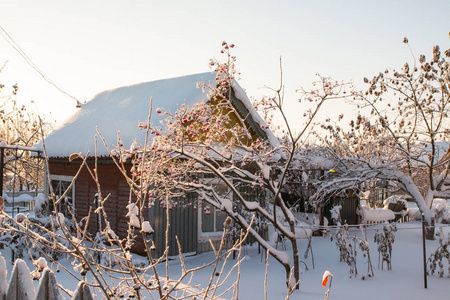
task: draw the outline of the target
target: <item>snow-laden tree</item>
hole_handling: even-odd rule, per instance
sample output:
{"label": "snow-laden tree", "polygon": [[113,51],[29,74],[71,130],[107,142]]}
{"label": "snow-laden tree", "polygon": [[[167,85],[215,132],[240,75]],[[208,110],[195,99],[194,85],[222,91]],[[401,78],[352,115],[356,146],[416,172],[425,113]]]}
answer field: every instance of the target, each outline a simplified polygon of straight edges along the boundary
{"label": "snow-laden tree", "polygon": [[[391,70],[387,69],[370,79],[364,77],[364,82],[369,85],[365,92],[354,92],[349,100],[356,105],[359,111],[356,118],[352,120],[348,127],[330,121],[322,127],[330,133],[323,139],[339,164],[331,179],[321,185],[318,192],[326,191],[330,192],[348,189],[360,189],[367,190],[374,183],[384,183],[392,187],[394,192],[400,190],[413,198],[429,224],[432,222],[433,214],[431,208],[434,198],[443,197],[450,198],[449,158],[449,147],[450,70],[449,66],[450,49],[441,54],[439,46],[434,46],[431,61],[421,54],[417,62],[414,58],[413,65],[406,63],[401,70]],[[405,37],[404,42],[409,47],[408,41]],[[318,201],[326,200],[318,196]],[[428,236],[432,238],[432,229]]]}
{"label": "snow-laden tree", "polygon": [[[224,42],[222,51],[226,56],[225,64],[212,59],[210,65],[216,71],[216,86],[209,86],[199,82],[199,87],[209,91],[209,101],[192,106],[181,105],[175,113],[159,107],[155,111],[166,116],[160,128],[148,128],[148,124],[140,123],[141,128],[147,128],[152,140],[146,145],[135,144],[131,149],[118,148],[114,150],[114,154],[124,160],[134,156],[131,181],[139,201],[160,201],[165,208],[175,206],[188,193],[197,193],[197,202],[189,204],[209,212],[218,211],[226,213],[237,228],[247,229],[257,242],[284,266],[289,290],[299,287],[299,251],[297,243],[298,235],[303,233],[281,192],[286,179],[286,174],[292,163],[293,157],[301,139],[325,100],[335,97],[342,85],[322,77],[315,92],[302,93],[302,99],[306,102],[312,104],[312,108],[299,115],[299,120],[306,120],[304,127],[297,135],[292,131],[290,124],[286,122],[288,143],[280,143],[277,139],[258,137],[249,123],[256,120],[256,107],[265,111],[277,111],[286,120],[283,108],[283,87],[275,91],[275,97],[266,97],[248,109],[248,114],[242,114],[233,100],[235,93],[242,92],[236,83],[235,57],[230,54],[230,50],[233,46]],[[288,240],[293,250],[292,260],[286,252],[278,250],[270,244],[259,229],[269,224]],[[256,125],[266,130],[270,127],[262,120]],[[255,217],[254,227],[249,225],[251,217]]]}
{"label": "snow-laden tree", "polygon": [[[109,195],[99,199],[99,208],[95,211],[90,211],[88,216],[80,219],[70,210],[71,219],[67,219],[58,209],[58,200],[50,189],[49,196],[55,210],[48,217],[34,218],[20,213],[14,218],[0,210],[0,216],[3,220],[0,225],[0,244],[11,246],[11,240],[18,239],[20,244],[14,251],[20,251],[23,256],[32,260],[37,269],[32,271],[23,269],[22,275],[36,280],[47,275],[45,270],[48,265],[54,272],[65,272],[76,280],[82,283],[101,299],[150,299],[219,299],[225,295],[231,299],[238,299],[241,256],[242,245],[248,235],[248,231],[243,232],[242,236],[228,249],[224,248],[226,237],[224,233],[219,245],[215,250],[214,257],[203,265],[192,268],[186,268],[180,246],[179,255],[181,270],[174,274],[169,269],[169,260],[165,255],[156,257],[152,252],[153,246],[150,235],[154,231],[148,221],[143,221],[142,206],[138,206],[132,201],[130,192],[130,205],[123,209],[128,209],[128,236],[120,237],[111,229],[108,215],[103,206],[108,201]],[[105,226],[93,236],[88,230],[90,213],[101,213]],[[134,256],[130,251],[138,236],[144,239],[147,257]],[[71,159],[83,158],[80,168],[87,168],[98,186],[99,195],[101,195],[101,189],[98,179],[97,168],[92,168],[86,164],[87,156],[83,157],[78,154],[72,156]],[[202,270],[211,273],[209,282],[200,288],[191,284],[192,279]],[[53,291],[57,295],[59,290],[72,297],[81,291],[71,292],[59,284]],[[72,262],[73,268],[67,268],[67,264],[58,261],[63,257]],[[238,259],[230,263],[233,253],[238,253]],[[163,272],[157,269],[159,264],[166,264]],[[7,275],[0,273],[0,279]],[[4,287],[0,287],[0,292],[5,291]],[[71,184],[76,181],[77,174]],[[229,273],[223,271],[226,267]],[[69,192],[69,187],[64,193]]]}
{"label": "snow-laden tree", "polygon": [[[28,110],[25,105],[18,105],[16,97],[19,92],[19,88],[17,84],[13,85],[10,90],[4,85],[0,83],[0,141],[3,146],[13,146],[4,150],[4,173],[5,178],[4,183],[6,188],[22,190],[24,189],[31,190],[37,188],[35,183],[40,182],[42,187],[43,177],[43,169],[41,161],[31,156],[29,151],[23,150],[36,144],[42,138],[42,129],[45,133],[51,130],[51,125],[45,122],[41,122],[39,116]],[[9,149],[14,147],[18,149]],[[15,174],[15,181],[13,179]]]}

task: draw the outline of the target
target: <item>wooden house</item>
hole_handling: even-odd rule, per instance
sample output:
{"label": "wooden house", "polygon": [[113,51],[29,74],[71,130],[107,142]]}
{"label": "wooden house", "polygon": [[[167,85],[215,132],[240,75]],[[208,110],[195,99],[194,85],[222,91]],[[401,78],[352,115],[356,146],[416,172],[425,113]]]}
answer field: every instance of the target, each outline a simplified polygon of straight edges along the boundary
{"label": "wooden house", "polygon": [[[181,104],[191,105],[208,101],[208,95],[196,86],[199,81],[216,86],[215,73],[203,73],[122,87],[100,93],[84,105],[63,124],[44,139],[45,150],[48,157],[50,182],[47,183],[47,188],[51,185],[56,196],[61,195],[68,187],[80,167],[81,159],[69,160],[70,155],[76,153],[92,157],[87,160],[88,167],[94,169],[94,157],[97,156],[97,169],[102,195],[110,195],[104,206],[112,229],[120,238],[126,236],[128,226],[127,209],[130,199],[130,189],[124,177],[113,162],[108,151],[99,137],[99,131],[109,147],[114,148],[118,141],[118,134],[125,148],[130,147],[135,140],[144,145],[145,131],[139,129],[138,122],[147,122],[148,118],[151,98],[152,104],[151,125],[158,125],[164,116],[156,114],[155,110],[160,107],[172,112],[176,111]],[[196,210],[194,205],[175,208],[170,211],[169,242],[171,256],[178,253],[175,236],[179,238],[183,252],[202,252],[210,250],[208,238],[217,239],[221,234],[221,229],[214,225],[222,218],[220,210],[204,216],[201,210]],[[70,205],[78,221],[90,213],[89,232],[95,233],[99,226],[94,213],[95,207],[95,196],[98,192],[97,186],[87,168],[82,168],[64,200],[59,202],[59,210],[69,217],[67,209]],[[246,126],[250,127],[255,136],[275,143],[276,139],[264,123],[262,119],[254,110],[247,96],[238,83],[234,81],[231,93],[233,104],[238,112],[246,117]],[[160,254],[165,250],[166,211],[158,203],[151,208],[144,211],[144,218],[149,220],[155,231],[152,238],[157,248],[156,253]],[[145,255],[141,239],[131,251]],[[132,164],[125,164],[129,171]],[[185,201],[192,201],[190,194]],[[50,205],[50,211],[54,210]]]}

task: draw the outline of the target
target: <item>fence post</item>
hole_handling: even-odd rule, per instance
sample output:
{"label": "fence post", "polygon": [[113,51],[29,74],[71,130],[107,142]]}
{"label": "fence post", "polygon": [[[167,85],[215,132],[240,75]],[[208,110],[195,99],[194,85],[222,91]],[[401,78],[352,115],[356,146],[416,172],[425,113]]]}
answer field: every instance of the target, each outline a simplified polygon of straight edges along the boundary
{"label": "fence post", "polygon": [[6,279],[7,273],[6,262],[4,258],[0,254],[0,270],[2,270],[0,273],[0,298],[1,300],[5,300],[8,287],[8,284]]}
{"label": "fence post", "polygon": [[6,299],[11,300],[35,300],[35,291],[33,283],[31,278],[30,271],[25,262],[21,259],[17,259],[14,265],[8,288],[7,293]]}
{"label": "fence post", "polygon": [[91,292],[89,288],[84,281],[80,281],[71,299],[72,300],[93,300],[93,298]]}
{"label": "fence post", "polygon": [[44,269],[44,270],[40,280],[37,293],[36,300],[58,300],[62,298],[58,288],[54,272],[48,268]]}
{"label": "fence post", "polygon": [[4,166],[4,152],[5,148],[3,147],[1,147],[0,150],[0,166],[1,170],[0,183],[0,196],[3,196],[3,184]]}
{"label": "fence post", "polygon": [[425,217],[423,213],[422,215],[422,231],[423,249],[423,262],[424,280],[424,287],[426,290],[427,286],[427,275],[426,256],[426,238],[425,221]]}
{"label": "fence post", "polygon": [[[58,300],[63,299],[60,293],[54,272],[48,268],[44,269],[40,279],[38,288],[36,294],[30,270],[22,259],[17,259],[14,265],[9,284],[7,283],[6,276],[6,271],[4,277],[0,273],[0,300]],[[93,298],[89,286],[82,280],[78,285],[72,296],[71,300],[93,300]],[[6,269],[6,263],[3,257],[0,254],[0,267]]]}

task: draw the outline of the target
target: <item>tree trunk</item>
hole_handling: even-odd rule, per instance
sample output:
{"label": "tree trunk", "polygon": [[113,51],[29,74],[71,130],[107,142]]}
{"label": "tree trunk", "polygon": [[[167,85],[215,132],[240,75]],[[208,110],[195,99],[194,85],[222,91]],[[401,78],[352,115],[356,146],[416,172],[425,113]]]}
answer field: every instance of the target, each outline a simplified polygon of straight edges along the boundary
{"label": "tree trunk", "polygon": [[433,216],[430,221],[426,219],[425,220],[425,224],[426,228],[425,233],[427,241],[428,240],[434,240],[435,232],[435,219]]}
{"label": "tree trunk", "polygon": [[300,281],[299,274],[300,274],[299,269],[299,254],[297,242],[296,238],[294,222],[290,220],[290,229],[293,234],[294,234],[294,238],[290,239],[291,245],[292,243],[293,257],[293,282],[291,282],[291,286],[287,287],[289,288],[293,287],[294,289],[299,289],[299,279]]}
{"label": "tree trunk", "polygon": [[288,288],[291,288],[293,283],[294,285],[295,283],[295,289],[299,289],[299,279],[300,281],[299,274],[300,274],[299,269],[299,253],[296,239],[291,240],[291,241],[293,252],[293,282],[291,283],[291,287]]}

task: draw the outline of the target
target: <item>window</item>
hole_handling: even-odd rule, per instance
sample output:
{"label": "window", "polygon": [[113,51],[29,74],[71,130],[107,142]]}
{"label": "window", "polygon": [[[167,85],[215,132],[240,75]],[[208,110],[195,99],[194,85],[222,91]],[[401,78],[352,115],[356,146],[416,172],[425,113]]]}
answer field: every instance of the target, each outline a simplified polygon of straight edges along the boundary
{"label": "window", "polygon": [[[73,213],[75,213],[73,209],[75,204],[75,183],[72,185],[65,195],[63,199],[60,198],[69,187],[74,177],[70,176],[56,175],[51,175],[51,186],[53,190],[55,197],[58,203],[57,206],[58,212],[62,213],[66,218],[71,219],[72,217],[69,211],[69,206]],[[51,212],[55,210],[55,208],[52,201],[50,201],[49,206]],[[50,193],[50,189],[48,192]]]}
{"label": "window", "polygon": [[[199,207],[199,236],[221,235],[223,231],[223,224],[227,217],[226,213],[216,208],[205,202]],[[229,190],[228,186],[224,183],[216,179],[212,179],[212,185],[216,187],[216,191],[219,195],[224,196],[229,195]]]}
{"label": "window", "polygon": [[207,206],[203,207],[202,212],[201,227],[202,233],[206,233],[221,232],[223,231],[223,223],[225,222],[227,215],[226,213],[217,209],[213,207],[210,208],[210,205],[205,205]]}

